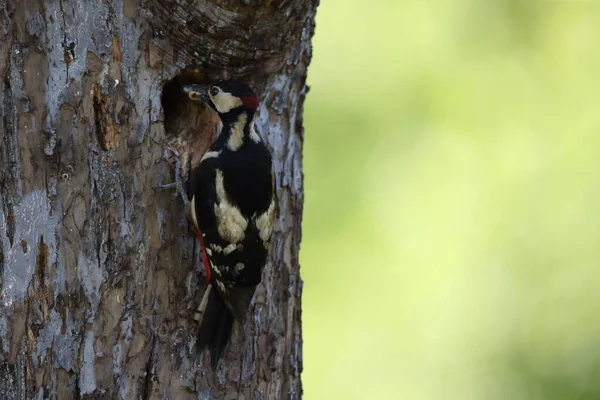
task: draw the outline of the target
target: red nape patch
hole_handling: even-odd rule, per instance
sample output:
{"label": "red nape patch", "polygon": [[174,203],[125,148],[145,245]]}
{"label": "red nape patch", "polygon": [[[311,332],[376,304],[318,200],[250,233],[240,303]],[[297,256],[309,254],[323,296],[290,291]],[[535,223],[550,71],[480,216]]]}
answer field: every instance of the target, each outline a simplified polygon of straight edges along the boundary
{"label": "red nape patch", "polygon": [[242,96],[240,98],[245,107],[249,108],[254,110],[258,108],[259,104],[258,98],[255,96]]}

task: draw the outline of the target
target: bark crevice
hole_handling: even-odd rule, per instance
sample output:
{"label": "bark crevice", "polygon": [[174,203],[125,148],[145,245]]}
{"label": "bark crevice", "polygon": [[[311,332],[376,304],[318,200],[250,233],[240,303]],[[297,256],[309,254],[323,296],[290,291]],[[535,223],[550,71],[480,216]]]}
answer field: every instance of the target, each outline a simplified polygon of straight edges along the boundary
{"label": "bark crevice", "polygon": [[6,228],[6,237],[11,247],[14,245],[15,226],[14,209],[14,204],[18,195],[17,188],[17,184],[19,176],[18,140],[15,133],[15,107],[13,94],[10,81],[7,77],[4,82],[2,126],[3,128],[3,143],[2,160],[4,168],[2,170],[0,185],[0,189],[2,192],[2,202],[4,221]]}

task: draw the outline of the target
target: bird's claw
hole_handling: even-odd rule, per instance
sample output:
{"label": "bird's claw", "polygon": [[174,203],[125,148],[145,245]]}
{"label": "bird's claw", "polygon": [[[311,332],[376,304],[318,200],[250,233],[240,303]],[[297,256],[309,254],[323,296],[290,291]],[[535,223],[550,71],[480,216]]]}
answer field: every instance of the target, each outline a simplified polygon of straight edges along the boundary
{"label": "bird's claw", "polygon": [[175,169],[174,173],[175,181],[171,183],[158,185],[154,188],[158,190],[172,189],[176,189],[173,195],[172,194],[172,199],[176,199],[180,195],[185,205],[189,203],[188,197],[183,180],[182,176],[183,171],[179,157],[177,153],[169,148],[173,159],[174,169]]}
{"label": "bird's claw", "polygon": [[155,186],[155,190],[160,190],[175,189],[174,193],[171,196],[173,200],[180,196],[185,204],[186,204],[190,201],[187,199],[187,194],[184,189],[182,183],[176,180],[175,182],[167,184],[163,184]]}

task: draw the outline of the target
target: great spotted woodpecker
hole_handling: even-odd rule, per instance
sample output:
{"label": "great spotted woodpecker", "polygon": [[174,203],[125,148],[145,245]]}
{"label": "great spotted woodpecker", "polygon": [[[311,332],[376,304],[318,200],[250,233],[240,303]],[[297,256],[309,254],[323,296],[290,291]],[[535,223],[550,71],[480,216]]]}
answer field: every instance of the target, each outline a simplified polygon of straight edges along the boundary
{"label": "great spotted woodpecker", "polygon": [[207,290],[199,309],[202,315],[198,337],[199,349],[209,347],[212,367],[216,368],[225,346],[229,340],[234,319],[243,323],[257,285],[261,282],[261,275],[266,262],[276,211],[274,173],[271,154],[256,132],[254,125],[254,116],[259,103],[256,94],[244,83],[234,80],[227,80],[208,87],[192,84],[182,87],[192,101],[205,101],[218,113],[223,125],[220,135],[203,157],[190,183],[190,214],[198,237],[204,250],[203,255],[208,282]]}

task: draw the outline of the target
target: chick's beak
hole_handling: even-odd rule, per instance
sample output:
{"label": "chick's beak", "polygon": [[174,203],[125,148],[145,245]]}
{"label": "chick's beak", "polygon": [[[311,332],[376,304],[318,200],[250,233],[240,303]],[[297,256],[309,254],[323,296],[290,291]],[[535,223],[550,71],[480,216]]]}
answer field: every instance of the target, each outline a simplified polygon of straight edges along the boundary
{"label": "chick's beak", "polygon": [[196,101],[200,101],[209,99],[208,92],[208,87],[197,84],[191,84],[183,86],[183,90],[188,96],[191,100]]}

